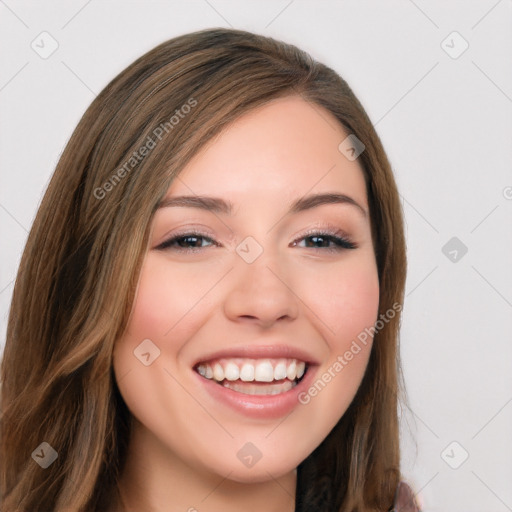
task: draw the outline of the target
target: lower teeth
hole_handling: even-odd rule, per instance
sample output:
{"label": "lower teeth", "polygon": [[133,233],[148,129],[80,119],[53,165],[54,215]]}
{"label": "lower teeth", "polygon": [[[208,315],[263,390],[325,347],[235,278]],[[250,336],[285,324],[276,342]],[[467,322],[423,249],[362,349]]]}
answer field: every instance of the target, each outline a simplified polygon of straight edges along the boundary
{"label": "lower teeth", "polygon": [[231,389],[235,391],[251,395],[276,395],[288,391],[297,385],[296,381],[285,380],[284,382],[280,383],[264,385],[257,385],[249,383],[244,383],[228,381],[227,380],[220,383],[220,384],[227,388]]}

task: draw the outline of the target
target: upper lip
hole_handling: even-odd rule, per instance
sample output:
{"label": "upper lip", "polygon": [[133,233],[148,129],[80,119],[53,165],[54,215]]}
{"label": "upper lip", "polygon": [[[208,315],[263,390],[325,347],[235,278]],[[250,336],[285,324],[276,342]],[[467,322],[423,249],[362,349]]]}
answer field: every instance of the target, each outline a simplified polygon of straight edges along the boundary
{"label": "upper lip", "polygon": [[269,344],[263,345],[256,345],[234,346],[206,354],[195,360],[193,366],[216,359],[227,358],[237,358],[259,359],[270,358],[277,359],[281,358],[294,359],[313,365],[318,363],[312,354],[298,347],[282,344]]}

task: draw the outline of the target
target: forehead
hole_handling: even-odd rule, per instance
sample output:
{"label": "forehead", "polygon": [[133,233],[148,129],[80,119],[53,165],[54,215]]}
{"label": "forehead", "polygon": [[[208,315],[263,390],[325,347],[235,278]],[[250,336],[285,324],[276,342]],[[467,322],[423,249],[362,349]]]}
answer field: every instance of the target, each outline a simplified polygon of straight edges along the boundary
{"label": "forehead", "polygon": [[338,146],[349,134],[329,111],[298,96],[292,96],[275,100],[243,115],[232,123],[197,153],[180,174],[179,179],[174,180],[166,196],[195,194],[202,195],[228,196],[231,201],[237,204],[253,200],[265,201],[291,199],[309,192],[336,191],[349,194],[362,204],[366,204],[366,188],[362,169],[358,161],[350,161],[339,151]]}

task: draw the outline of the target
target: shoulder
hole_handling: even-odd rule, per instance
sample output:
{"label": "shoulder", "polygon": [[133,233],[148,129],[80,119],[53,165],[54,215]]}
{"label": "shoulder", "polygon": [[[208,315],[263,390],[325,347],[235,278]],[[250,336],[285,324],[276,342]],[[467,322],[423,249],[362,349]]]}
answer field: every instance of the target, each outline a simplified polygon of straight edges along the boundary
{"label": "shoulder", "polygon": [[404,481],[400,481],[397,487],[393,507],[390,512],[421,512],[421,511],[415,497],[415,495],[410,486]]}

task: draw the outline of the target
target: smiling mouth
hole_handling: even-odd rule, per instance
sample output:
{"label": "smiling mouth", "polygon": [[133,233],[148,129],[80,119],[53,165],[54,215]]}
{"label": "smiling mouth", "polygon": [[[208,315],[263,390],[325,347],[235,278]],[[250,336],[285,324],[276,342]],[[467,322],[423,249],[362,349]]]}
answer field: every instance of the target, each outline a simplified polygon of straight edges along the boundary
{"label": "smiling mouth", "polygon": [[275,395],[287,392],[295,387],[303,378],[307,371],[309,366],[306,362],[295,359],[285,358],[274,359],[270,358],[259,359],[239,358],[225,358],[212,361],[198,363],[193,369],[205,379],[211,380],[224,387],[240,393],[251,395]]}

